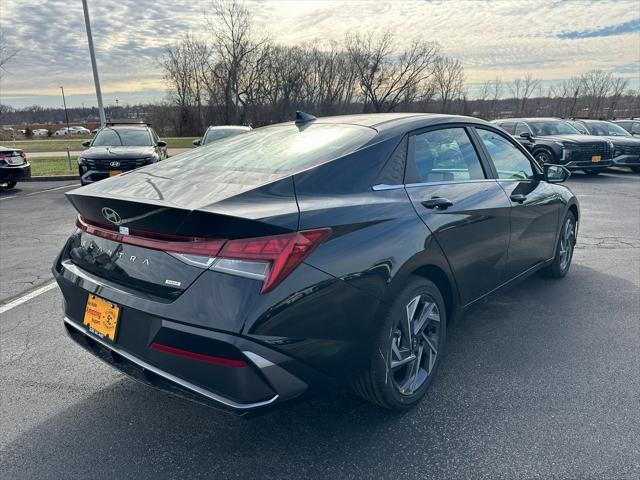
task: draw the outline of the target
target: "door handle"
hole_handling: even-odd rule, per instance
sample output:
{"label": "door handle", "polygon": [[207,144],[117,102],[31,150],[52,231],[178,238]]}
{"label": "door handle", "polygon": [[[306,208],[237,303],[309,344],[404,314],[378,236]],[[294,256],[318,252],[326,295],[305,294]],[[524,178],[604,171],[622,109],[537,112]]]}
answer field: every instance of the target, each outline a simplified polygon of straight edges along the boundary
{"label": "door handle", "polygon": [[526,195],[520,194],[511,194],[510,197],[511,200],[520,204],[522,204],[526,199],[527,198]]}
{"label": "door handle", "polygon": [[453,202],[445,198],[441,197],[432,197],[431,199],[420,202],[423,206],[429,209],[434,209],[444,210],[449,207],[453,206]]}

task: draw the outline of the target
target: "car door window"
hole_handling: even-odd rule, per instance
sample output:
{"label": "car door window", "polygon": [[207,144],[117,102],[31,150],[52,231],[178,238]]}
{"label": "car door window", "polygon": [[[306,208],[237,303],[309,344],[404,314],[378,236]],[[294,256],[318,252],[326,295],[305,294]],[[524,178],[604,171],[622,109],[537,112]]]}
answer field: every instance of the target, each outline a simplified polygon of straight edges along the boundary
{"label": "car door window", "polygon": [[636,134],[636,135],[640,134],[640,122],[633,122],[631,126],[631,133]]}
{"label": "car door window", "polygon": [[534,171],[529,159],[512,143],[502,136],[495,132],[483,129],[476,129],[495,166],[500,179],[509,179],[524,180],[534,178]]}
{"label": "car door window", "polygon": [[435,130],[415,135],[414,148],[415,169],[420,183],[484,179],[485,175],[478,155],[464,128],[449,128]]}
{"label": "car door window", "polygon": [[526,124],[521,122],[518,122],[515,127],[515,131],[514,135],[518,136],[523,133],[530,133],[530,131]]}

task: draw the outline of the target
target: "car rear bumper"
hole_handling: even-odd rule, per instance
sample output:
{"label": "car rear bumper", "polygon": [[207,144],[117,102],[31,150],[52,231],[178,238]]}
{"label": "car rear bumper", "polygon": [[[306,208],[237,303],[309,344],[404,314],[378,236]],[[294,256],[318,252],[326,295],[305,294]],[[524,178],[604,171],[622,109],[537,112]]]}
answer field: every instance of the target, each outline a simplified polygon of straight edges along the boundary
{"label": "car rear bumper", "polygon": [[640,166],[640,155],[619,155],[613,159],[613,165],[616,166],[623,166],[621,167],[628,166],[626,167],[635,166]]}
{"label": "car rear bumper", "polygon": [[0,167],[0,183],[4,182],[15,181],[23,181],[29,179],[31,176],[30,168],[30,164],[27,164],[19,166],[4,166]]}
{"label": "car rear bumper", "polygon": [[[109,297],[108,290],[98,284],[87,290],[87,281],[69,278],[69,272],[63,274],[54,267],[53,273],[63,293],[65,314],[64,324],[69,335],[77,344],[130,377],[158,389],[186,399],[241,415],[269,409],[283,402],[297,398],[315,387],[332,385],[332,379],[305,363],[269,346],[259,338],[215,330],[171,320],[122,305],[116,338],[113,342],[90,331],[83,321],[87,298],[92,293]],[[225,361],[217,363],[196,358],[198,355]],[[153,347],[157,345],[169,347],[163,350]]]}

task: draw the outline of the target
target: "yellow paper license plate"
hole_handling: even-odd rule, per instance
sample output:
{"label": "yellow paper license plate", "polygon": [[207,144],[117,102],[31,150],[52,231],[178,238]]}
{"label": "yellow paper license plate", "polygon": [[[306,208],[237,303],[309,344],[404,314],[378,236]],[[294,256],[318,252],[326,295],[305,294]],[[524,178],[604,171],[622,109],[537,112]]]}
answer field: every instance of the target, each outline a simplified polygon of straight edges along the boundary
{"label": "yellow paper license plate", "polygon": [[90,331],[102,338],[106,338],[112,341],[115,341],[119,317],[120,307],[108,301],[94,295],[89,295],[86,306],[84,318],[84,323],[88,326]]}
{"label": "yellow paper license plate", "polygon": [[109,171],[109,176],[111,177],[119,175],[123,172],[121,171],[116,170],[113,170]]}
{"label": "yellow paper license plate", "polygon": [[600,162],[601,160],[601,156],[592,156],[592,162],[595,163]]}

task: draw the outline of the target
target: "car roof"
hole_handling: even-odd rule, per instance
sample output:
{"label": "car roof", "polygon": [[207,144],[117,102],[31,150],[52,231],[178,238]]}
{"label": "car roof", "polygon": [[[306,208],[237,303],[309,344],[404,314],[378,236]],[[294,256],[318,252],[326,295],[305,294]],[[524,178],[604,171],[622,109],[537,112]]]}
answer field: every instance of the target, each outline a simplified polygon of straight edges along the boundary
{"label": "car roof", "polygon": [[220,125],[216,126],[209,126],[206,131],[217,130],[238,130],[247,131],[251,130],[251,127],[247,126],[235,125]]}
{"label": "car roof", "polygon": [[450,123],[471,123],[495,127],[488,122],[474,117],[444,114],[426,113],[372,113],[370,114],[359,114],[319,117],[309,123],[318,124],[342,124],[363,126],[375,129],[380,133],[394,133],[400,130],[404,131],[422,128],[434,125]]}
{"label": "car roof", "polygon": [[526,122],[537,121],[568,121],[562,118],[552,117],[524,117],[520,118],[509,118],[497,119],[493,122],[518,121]]}

